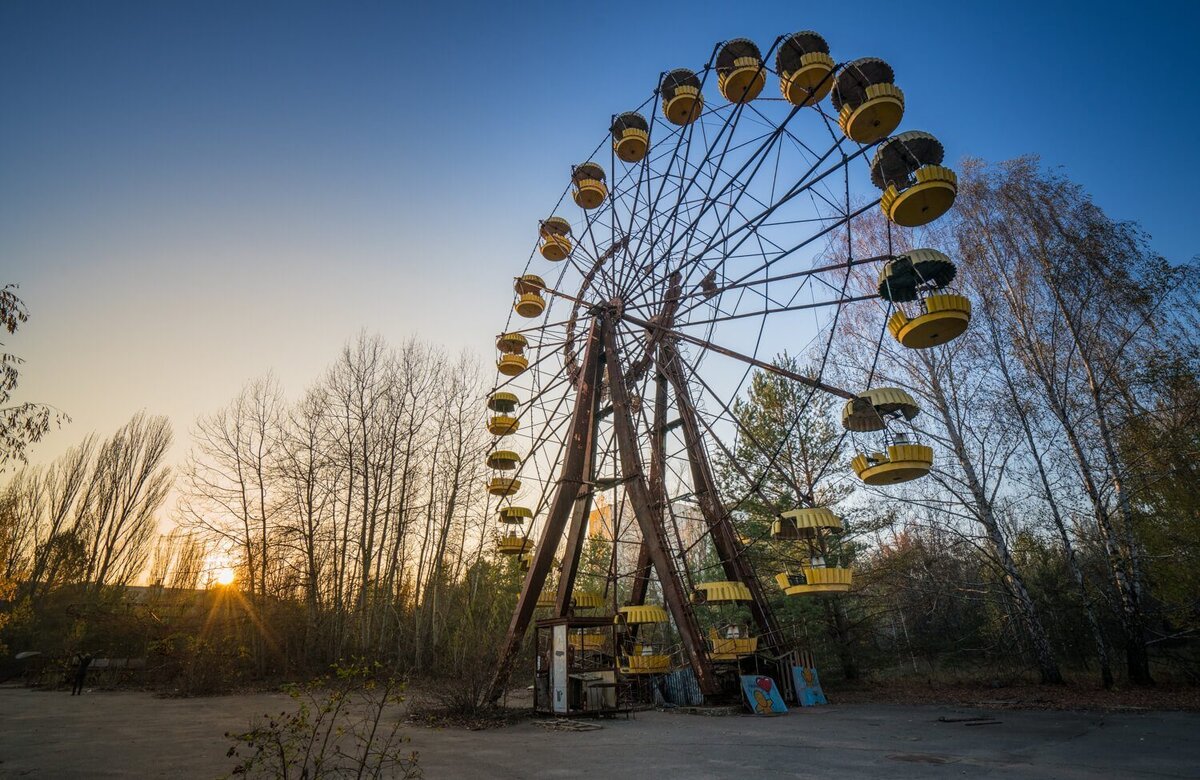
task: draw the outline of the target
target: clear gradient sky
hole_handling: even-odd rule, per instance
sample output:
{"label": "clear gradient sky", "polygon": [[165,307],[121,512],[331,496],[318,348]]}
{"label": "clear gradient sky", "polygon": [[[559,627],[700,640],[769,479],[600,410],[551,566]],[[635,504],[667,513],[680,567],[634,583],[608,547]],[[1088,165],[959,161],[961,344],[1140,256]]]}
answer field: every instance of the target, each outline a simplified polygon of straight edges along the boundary
{"label": "clear gradient sky", "polygon": [[1200,252],[1197,199],[1200,111],[1195,78],[1200,3],[931,2],[433,3],[68,2],[5,0],[0,12],[0,282],[18,282],[33,317],[8,347],[27,358],[19,398],[50,402],[75,419],[30,452],[34,461],[49,459],[93,429],[108,434],[139,409],[170,415],[181,443],[196,415],[222,406],[246,380],[272,369],[293,396],[331,361],[338,347],[362,327],[397,340],[411,334],[487,357],[511,302],[511,279],[528,258],[537,221],[556,200],[570,171],[602,138],[611,114],[640,104],[665,68],[703,66],[716,41],[744,35],[767,47],[777,34],[810,28],[823,33],[838,60],[877,55],[893,64],[909,105],[904,127],[936,132],[952,160],[970,154],[995,160],[1035,152],[1085,185],[1111,215],[1141,221],[1165,256],[1178,261]]}

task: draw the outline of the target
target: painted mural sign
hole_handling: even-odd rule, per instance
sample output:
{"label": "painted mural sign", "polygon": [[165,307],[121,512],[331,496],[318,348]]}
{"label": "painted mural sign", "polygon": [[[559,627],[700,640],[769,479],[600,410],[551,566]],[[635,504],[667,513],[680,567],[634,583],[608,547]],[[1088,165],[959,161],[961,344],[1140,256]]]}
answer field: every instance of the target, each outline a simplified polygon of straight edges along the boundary
{"label": "painted mural sign", "polygon": [[741,675],[742,689],[750,708],[755,715],[779,715],[787,713],[787,709],[777,685],[772,678],[760,675]]}
{"label": "painted mural sign", "polygon": [[817,670],[811,666],[792,666],[792,673],[798,701],[802,706],[809,706],[824,705],[828,703],[821,687]]}

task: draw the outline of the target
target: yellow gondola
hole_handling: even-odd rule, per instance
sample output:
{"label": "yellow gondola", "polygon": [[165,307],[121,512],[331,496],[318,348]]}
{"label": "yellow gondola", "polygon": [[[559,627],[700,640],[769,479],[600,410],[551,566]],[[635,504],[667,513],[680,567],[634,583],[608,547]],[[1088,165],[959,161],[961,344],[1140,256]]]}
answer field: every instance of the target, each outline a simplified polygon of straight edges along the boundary
{"label": "yellow gondola", "polygon": [[495,412],[510,414],[515,411],[519,403],[519,398],[514,394],[503,391],[497,391],[490,394],[487,404],[488,409]]}
{"label": "yellow gondola", "polygon": [[836,532],[842,530],[842,520],[828,508],[820,508],[801,508],[785,512],[773,522],[771,532],[772,538],[784,540],[804,540],[815,539],[824,532]]}
{"label": "yellow gondola", "polygon": [[649,145],[649,125],[647,121],[641,114],[634,112],[626,112],[617,116],[610,127],[613,140],[613,149],[617,157],[623,161],[629,163],[641,161],[646,155]]}
{"label": "yellow gondola", "polygon": [[599,593],[589,592],[575,592],[573,600],[574,606],[578,609],[597,609],[605,607],[606,603],[603,595]]}
{"label": "yellow gondola", "polygon": [[871,176],[873,183],[883,191],[880,204],[886,216],[896,224],[907,227],[915,227],[927,224],[949,211],[957,195],[957,175],[950,169],[941,165],[945,153],[940,142],[930,134],[920,131],[908,131],[889,139],[880,145],[871,163]]}
{"label": "yellow gondola", "polygon": [[786,101],[798,106],[811,106],[823,99],[831,92],[834,83],[833,72],[835,64],[830,54],[828,45],[822,36],[812,31],[804,31],[790,34],[780,45],[776,55],[776,67],[780,80],[780,89]]}
{"label": "yellow gondola", "polygon": [[541,293],[546,287],[544,280],[540,276],[533,274],[526,274],[514,280],[514,290],[517,294],[522,295],[532,293]]}
{"label": "yellow gondola", "polygon": [[502,353],[496,365],[498,370],[503,375],[511,377],[518,376],[528,368],[528,361],[522,353],[527,345],[527,340],[521,333],[506,333],[497,338],[497,349]]}
{"label": "yellow gondola", "polygon": [[693,71],[686,69],[675,69],[666,74],[661,82],[660,91],[662,98],[662,111],[667,120],[674,124],[682,126],[694,122],[702,113],[704,101],[700,91],[701,81]]}
{"label": "yellow gondola", "polygon": [[561,217],[553,216],[539,223],[539,233],[541,240],[539,251],[545,259],[553,262],[562,261],[572,252],[572,243],[569,237],[571,232],[570,222]]}
{"label": "yellow gondola", "polygon": [[905,347],[921,349],[943,344],[955,338],[967,329],[971,315],[971,303],[965,296],[949,293],[923,295],[921,300],[922,312],[912,318],[899,307],[889,319],[888,328],[892,336]]}
{"label": "yellow gondola", "polygon": [[505,333],[497,337],[496,344],[497,348],[501,353],[508,354],[522,354],[528,344],[526,337],[519,333]]}
{"label": "yellow gondola", "polygon": [[716,628],[709,630],[710,657],[716,661],[734,661],[741,657],[752,655],[757,651],[758,638],[751,636],[722,636]]}
{"label": "yellow gondola", "polygon": [[[775,539],[796,540],[798,547],[805,548],[808,564],[794,573],[785,571],[776,576],[776,581],[787,595],[802,595],[840,592],[848,589],[850,581],[850,569],[826,564],[826,558],[836,550],[831,549],[830,538],[843,530],[842,519],[826,507],[796,508],[782,514],[773,524],[772,535]],[[895,402],[899,396],[889,396]]]}
{"label": "yellow gondola", "polygon": [[634,645],[630,654],[620,656],[619,667],[622,674],[629,675],[662,674],[672,671],[671,656],[666,654],[654,653],[651,647],[644,645]]}
{"label": "yellow gondola", "polygon": [[889,445],[884,452],[859,453],[852,460],[852,467],[858,476],[865,484],[880,485],[894,484],[913,480],[925,476],[931,470],[933,463],[933,449],[927,445],[908,443]]}
{"label": "yellow gondola", "polygon": [[536,293],[526,293],[519,296],[517,300],[514,304],[514,310],[518,315],[528,318],[534,318],[542,314],[545,309],[545,301],[541,295]]}
{"label": "yellow gondola", "polygon": [[515,452],[507,450],[497,450],[488,454],[486,458],[486,465],[490,468],[505,471],[517,469],[521,462],[521,457]]}
{"label": "yellow gondola", "polygon": [[521,534],[514,532],[497,537],[496,548],[498,553],[505,555],[523,555],[529,552],[532,547],[531,541],[526,538]]}
{"label": "yellow gondola", "polygon": [[697,583],[692,599],[697,603],[743,602],[754,600],[749,590],[744,583],[735,581],[713,581],[715,582]]}
{"label": "yellow gondola", "polygon": [[786,595],[794,596],[845,593],[851,588],[853,569],[842,567],[818,567],[808,566],[799,568],[798,573],[781,573],[776,576],[777,583]]}
{"label": "yellow gondola", "polygon": [[[621,673],[628,675],[659,674],[670,671],[672,664],[669,655],[654,652],[653,645],[643,644],[633,644],[628,653],[622,653],[617,660]],[[626,605],[619,608],[614,620],[619,626],[641,625],[649,626],[668,623],[669,617],[665,609],[656,605],[643,604],[641,605]]]}
{"label": "yellow gondola", "polygon": [[635,625],[666,623],[669,619],[668,613],[662,607],[655,605],[627,605],[619,608],[613,622]]}
{"label": "yellow gondola", "polygon": [[521,486],[521,482],[518,478],[500,477],[493,477],[488,484],[488,492],[492,495],[502,497],[510,496],[518,492]]}
{"label": "yellow gondola", "polygon": [[858,452],[852,460],[851,465],[858,477],[867,484],[883,485],[909,481],[926,475],[932,469],[933,453],[931,448],[916,441],[911,422],[921,410],[910,394],[899,388],[884,387],[868,390],[846,403],[842,416],[842,424],[846,430],[856,433],[882,432],[883,447]]}
{"label": "yellow gondola", "polygon": [[732,103],[747,103],[755,99],[761,92],[765,84],[766,72],[760,51],[756,44],[746,38],[736,38],[725,43],[718,52],[716,60],[716,70],[718,78],[718,87],[723,96]]}
{"label": "yellow gondola", "polygon": [[917,249],[895,258],[886,263],[880,274],[878,287],[881,298],[892,302],[896,309],[888,320],[888,330],[898,342],[909,348],[922,349],[948,342],[965,331],[970,321],[972,304],[966,297],[945,290],[956,275],[955,266],[945,254],[933,249]]}
{"label": "yellow gondola", "polygon": [[527,551],[519,554],[518,561],[518,566],[521,572],[527,572],[530,568],[532,564],[533,556],[532,552]]}
{"label": "yellow gondola", "polygon": [[848,431],[857,432],[882,431],[887,427],[886,421],[890,417],[899,416],[906,420],[911,420],[919,414],[920,410],[916,402],[908,392],[900,388],[888,387],[881,387],[865,391],[856,398],[848,401],[843,407],[842,418],[843,427]]}
{"label": "yellow gondola", "polygon": [[497,369],[503,375],[511,377],[517,376],[524,372],[528,367],[528,361],[524,356],[518,355],[506,354],[501,356],[497,363]]}
{"label": "yellow gondola", "polygon": [[574,167],[572,171],[573,191],[573,198],[577,205],[586,210],[594,209],[601,205],[607,196],[608,192],[605,182],[606,175],[604,169],[599,165],[590,161]]}
{"label": "yellow gondola", "polygon": [[514,309],[518,315],[528,318],[538,317],[544,311],[546,306],[545,301],[541,294],[545,287],[545,282],[541,277],[533,274],[527,274],[515,280],[514,289],[518,297],[514,305]]}
{"label": "yellow gondola", "polygon": [[519,428],[519,419],[508,415],[496,415],[490,418],[488,425],[488,432],[495,436],[506,436],[515,433]]}
{"label": "yellow gondola", "polygon": [[839,126],[848,138],[862,144],[873,143],[890,135],[900,124],[904,111],[904,94],[894,83],[894,71],[885,61],[875,58],[862,58],[849,63],[838,73],[832,90],[831,101],[838,114]]}
{"label": "yellow gondola", "polygon": [[508,524],[522,524],[524,521],[532,518],[533,514],[531,510],[525,507],[517,506],[506,506],[499,508],[498,513],[500,522]]}

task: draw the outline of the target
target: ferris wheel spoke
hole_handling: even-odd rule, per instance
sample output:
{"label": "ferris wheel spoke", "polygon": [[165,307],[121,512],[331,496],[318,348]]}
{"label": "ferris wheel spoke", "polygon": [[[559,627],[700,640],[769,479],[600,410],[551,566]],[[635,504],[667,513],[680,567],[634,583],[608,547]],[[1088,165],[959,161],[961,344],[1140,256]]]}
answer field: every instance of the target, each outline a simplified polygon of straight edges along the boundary
{"label": "ferris wheel spoke", "polygon": [[[795,197],[827,176],[840,169],[841,165],[835,166],[813,178],[821,164],[831,156],[838,147],[836,145],[814,162],[788,191],[771,205],[764,208],[762,212],[747,220],[739,227],[729,232],[734,235],[753,228]],[[702,260],[714,247],[710,244],[695,255],[695,259]],[[762,157],[750,178],[753,179],[758,170],[767,158]],[[739,200],[747,188],[742,188],[738,195]]]}
{"label": "ferris wheel spoke", "polygon": [[708,351],[726,356],[779,375],[847,399],[857,398],[855,394],[820,381],[741,353],[706,340],[675,329],[670,329],[649,321],[624,313],[621,318],[646,328],[663,331],[667,335],[703,348]]}
{"label": "ferris wheel spoke", "polygon": [[[733,281],[732,285],[738,285],[767,270],[776,263],[794,254],[801,249],[812,244],[835,230],[848,224],[854,219],[871,209],[878,207],[878,200],[865,205],[846,216],[838,219],[834,222],[780,254],[763,262],[760,266],[745,273]],[[682,310],[681,314],[689,311],[697,305],[693,303]]]}
{"label": "ferris wheel spoke", "polygon": [[[807,238],[789,250],[782,250],[774,257],[766,260],[758,267],[739,277],[736,281],[744,281],[758,273],[767,270],[775,263],[785,258],[830,232],[847,223],[855,217],[876,205],[877,201],[850,215],[837,218],[820,232]],[[782,204],[778,203],[754,218],[747,221],[732,232],[733,236],[745,232],[730,251],[735,252],[753,235],[759,231],[759,227],[756,223],[773,213]],[[715,246],[711,245],[689,261],[686,280],[690,282],[692,275]],[[795,190],[786,197],[794,197],[802,193],[825,177],[837,171],[842,166],[836,166],[826,171],[803,188]],[[724,257],[719,256],[715,261],[715,267],[723,267],[726,261]]]}
{"label": "ferris wheel spoke", "polygon": [[[670,179],[670,171],[676,166],[682,148],[685,161],[689,153],[692,136],[694,132],[695,123],[684,128],[680,128],[673,146],[670,158],[663,169],[663,173],[659,179],[658,191],[648,205],[650,214],[659,214],[659,205],[667,183]],[[652,220],[647,220],[644,224],[643,230],[639,232],[634,251],[634,255],[640,255],[647,231],[653,228]],[[651,125],[651,133],[656,123],[660,124],[656,112]]]}
{"label": "ferris wheel spoke", "polygon": [[[871,147],[864,147],[849,156],[844,155],[840,162],[817,174],[817,169],[836,151],[840,149],[840,144],[835,144],[811,166],[791,188],[773,204],[732,231],[731,235],[746,233],[733,248],[734,251],[773,214],[784,205],[798,196],[807,192],[835,173],[846,170],[850,162],[867,151]],[[703,261],[714,247],[710,245],[692,257],[693,264]]]}
{"label": "ferris wheel spoke", "polygon": [[569,323],[569,320],[562,320],[553,322],[531,326],[526,328],[507,330],[504,332],[512,334],[527,334],[537,332],[543,332],[548,329],[563,327]]}
{"label": "ferris wheel spoke", "polygon": [[[535,440],[526,456],[526,461],[532,461],[536,464],[534,468],[535,479],[545,486],[561,465],[566,448],[565,436],[562,435],[562,428],[570,422],[569,415],[557,424],[546,424],[544,432]],[[538,516],[544,508],[544,504],[548,499],[549,491],[543,490],[534,509],[534,517]],[[543,448],[552,443],[557,445],[553,456],[548,459],[537,460]],[[546,476],[542,476],[541,467],[543,463],[547,466]],[[521,474],[519,469],[517,476]]]}
{"label": "ferris wheel spoke", "polygon": [[[686,185],[681,185],[679,189],[679,197],[676,206],[676,211],[680,204],[690,191],[698,176],[703,170],[704,165],[711,157],[713,147],[710,146],[699,163],[693,166],[694,170]],[[751,162],[767,148],[774,143],[777,137],[777,133],[772,133],[767,136],[763,146],[752,155],[751,160],[746,163],[743,168]],[[731,127],[731,120],[736,120],[737,112],[733,112],[727,118],[718,136],[718,141],[724,133],[725,129]],[[667,249],[663,252],[664,256],[669,254],[677,241],[677,239],[672,238],[671,244],[668,245]],[[709,203],[708,198],[711,194],[712,182],[705,194],[705,201]],[[726,144],[734,137],[731,131]],[[685,152],[684,159],[684,165],[687,166],[687,155]],[[722,192],[730,186],[728,183]],[[690,151],[690,137],[688,150]],[[697,219],[703,216],[702,212]],[[681,172],[681,179],[684,177]],[[668,168],[668,176],[670,169]]]}
{"label": "ferris wheel spoke", "polygon": [[[724,397],[719,393],[695,371],[689,368],[688,381],[693,381],[701,387],[707,396],[711,398],[721,407],[723,414],[721,418],[730,421],[738,431],[739,435],[749,441],[753,448],[766,457],[768,462],[773,462],[779,455],[779,451],[773,452],[760,442],[751,430],[744,425]],[[710,423],[700,417],[710,438],[721,449],[732,467],[741,471],[740,460],[729,449]],[[797,497],[812,503],[814,498],[789,475],[779,472]],[[763,500],[771,502],[771,498],[761,491],[761,484],[754,489]],[[806,406],[816,388],[809,387],[808,391],[809,395],[802,405]],[[780,439],[785,443],[794,427],[794,421],[785,436]],[[751,484],[757,484],[743,471],[741,475]],[[745,497],[739,503],[744,503]]]}
{"label": "ferris wheel spoke", "polygon": [[[781,275],[722,285],[720,289],[721,293],[739,289],[765,285],[787,280],[799,279],[819,274],[848,269],[859,265],[883,262],[893,259],[894,255],[883,255],[864,258],[859,258],[844,262],[829,264],[814,268]],[[643,312],[658,305],[655,301],[625,307],[627,311],[638,311]],[[704,291],[692,291],[681,295],[681,301],[705,296]]]}
{"label": "ferris wheel spoke", "polygon": [[[671,252],[677,248],[678,243],[686,237],[690,238],[699,227],[700,222],[730,189],[736,187],[740,181],[741,174],[753,163],[754,165],[749,178],[753,178],[769,156],[770,149],[778,142],[779,133],[773,133],[768,135],[747,161],[734,173],[715,195],[711,191],[717,179],[712,177],[701,201],[701,207],[691,218],[687,226],[678,236],[674,236],[662,254],[664,258],[669,258]],[[749,189],[743,186],[738,189],[739,197]],[[698,164],[697,172],[703,167]],[[684,251],[685,255],[687,251],[686,245]]]}
{"label": "ferris wheel spoke", "polygon": [[[768,158],[770,149],[776,145],[786,125],[799,111],[798,107],[791,111],[785,119],[773,131],[762,136],[760,144],[738,170],[734,172],[727,183],[715,195],[711,189],[716,180],[710,181],[709,189],[704,192],[704,202],[708,204],[715,203],[734,186],[744,171],[753,164],[754,168],[750,178],[754,176],[763,163]],[[697,173],[701,170],[703,164],[712,155],[708,153],[696,167]],[[702,218],[706,212],[702,210],[697,219]],[[673,244],[667,248],[667,252],[674,248]],[[688,188],[696,178],[694,174]]]}

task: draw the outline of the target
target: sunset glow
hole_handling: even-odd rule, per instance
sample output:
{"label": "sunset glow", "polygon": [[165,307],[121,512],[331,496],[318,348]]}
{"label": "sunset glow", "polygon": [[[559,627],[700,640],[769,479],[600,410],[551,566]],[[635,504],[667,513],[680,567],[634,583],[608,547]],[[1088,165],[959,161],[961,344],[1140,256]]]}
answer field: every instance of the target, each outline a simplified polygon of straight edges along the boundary
{"label": "sunset glow", "polygon": [[220,586],[225,587],[232,585],[236,580],[236,572],[229,557],[224,554],[215,554],[209,556],[206,562],[206,567],[210,587]]}

